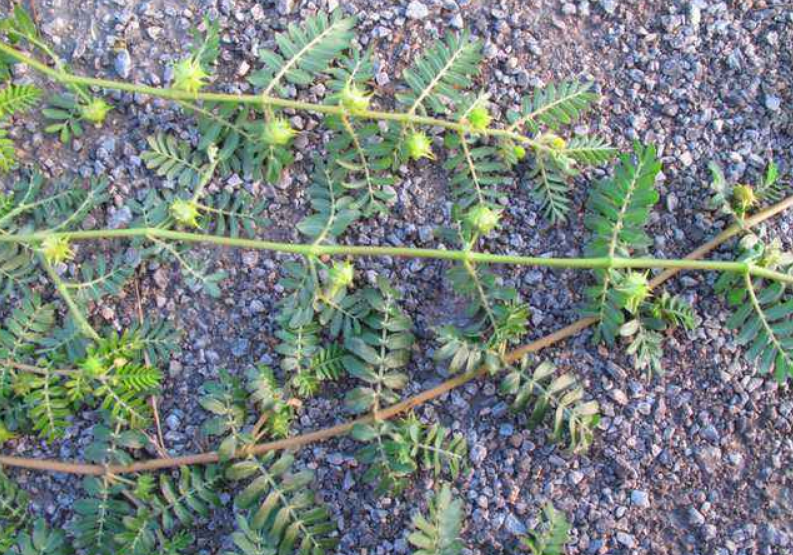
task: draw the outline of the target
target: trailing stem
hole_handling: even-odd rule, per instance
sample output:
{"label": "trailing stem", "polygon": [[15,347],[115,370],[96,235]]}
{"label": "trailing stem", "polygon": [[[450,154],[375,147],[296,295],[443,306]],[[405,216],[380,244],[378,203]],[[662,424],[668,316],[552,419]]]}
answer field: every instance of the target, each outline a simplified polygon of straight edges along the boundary
{"label": "trailing stem", "polygon": [[[302,434],[291,438],[264,443],[248,447],[236,454],[239,458],[273,451],[293,449],[350,433],[357,424],[388,420],[436,398],[477,378],[488,374],[488,369],[483,368],[456,376],[432,388],[366,416],[323,429]],[[107,466],[8,456],[0,456],[0,465],[14,466],[35,470],[88,475],[120,474],[151,471],[195,464],[210,464],[220,461],[216,451],[175,458],[158,458],[122,466]],[[693,262],[703,257],[743,231],[771,218],[793,206],[793,195],[747,219],[740,225],[734,224],[714,238],[688,254],[686,261]],[[527,354],[534,353],[564,340],[597,323],[597,318],[587,317],[511,351],[505,357],[506,362],[515,362]],[[682,270],[678,267],[670,267],[650,281],[650,288],[656,288],[673,277]]]}

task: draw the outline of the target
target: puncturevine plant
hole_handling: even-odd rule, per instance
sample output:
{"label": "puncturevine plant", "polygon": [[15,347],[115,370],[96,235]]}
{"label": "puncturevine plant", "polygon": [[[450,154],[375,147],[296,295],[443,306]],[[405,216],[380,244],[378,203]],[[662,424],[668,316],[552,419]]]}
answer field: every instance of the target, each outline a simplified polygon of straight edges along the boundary
{"label": "puncturevine plant", "polygon": [[[4,474],[0,474],[0,548],[10,554],[193,554],[190,524],[220,506],[220,490],[232,491],[236,529],[226,543],[232,555],[321,554],[333,549],[338,537],[329,510],[314,497],[312,471],[297,466],[292,452],[305,444],[347,434],[359,442],[364,478],[378,494],[398,495],[420,471],[452,482],[466,468],[466,438],[434,422],[423,422],[409,410],[480,376],[501,377],[501,391],[531,426],[541,426],[576,454],[597,441],[598,407],[572,373],[562,373],[535,352],[591,326],[594,342],[625,346],[638,368],[660,373],[666,330],[697,326],[694,308],[681,297],[656,289],[680,270],[720,272],[715,291],[735,311],[728,324],[759,369],[782,382],[793,374],[793,256],[752,234],[750,228],[789,207],[773,162],[759,185],[730,184],[714,165],[714,205],[735,221],[728,229],[683,259],[652,259],[645,226],[658,197],[654,187],[660,167],[654,147],[639,145],[619,156],[611,177],[591,186],[584,219],[591,236],[580,258],[549,258],[485,252],[482,242],[502,227],[502,189],[516,167],[523,172],[545,217],[561,226],[570,211],[569,181],[590,166],[605,164],[619,153],[596,136],[568,136],[565,128],[597,101],[589,83],[550,85],[529,96],[502,121],[487,95],[472,93],[481,61],[480,43],[463,33],[436,42],[404,71],[396,99],[378,98],[372,88],[373,55],[355,47],[352,17],[319,14],[275,37],[276,49],[259,51],[261,67],[248,78],[256,94],[211,93],[220,43],[217,27],[207,20],[190,53],[174,65],[172,87],[160,88],[76,75],[41,38],[31,18],[19,8],[0,22],[0,169],[25,176],[0,191],[0,296],[5,320],[0,333],[0,443],[28,434],[55,441],[84,409],[97,409],[102,416],[81,463],[0,456],[0,465],[84,475],[84,495],[65,529],[56,529],[31,514],[26,493]],[[208,415],[201,432],[217,446],[215,451],[172,458],[159,438],[156,402],[164,363],[178,352],[178,332],[171,324],[140,317],[138,324],[119,333],[93,322],[88,309],[123,291],[146,260],[177,265],[185,282],[197,293],[220,297],[225,273],[213,270],[195,247],[200,244],[280,252],[283,294],[276,314],[279,367],[253,366],[242,377],[225,372],[202,387],[198,401]],[[161,132],[150,137],[142,161],[170,185],[128,203],[134,218],[123,230],[83,225],[109,203],[107,182],[50,183],[20,162],[7,129],[11,119],[41,103],[43,91],[31,82],[11,82],[11,66],[24,63],[64,90],[47,100],[45,130],[65,142],[102,123],[114,109],[101,92],[124,91],[174,101],[198,128],[194,142]],[[448,280],[467,304],[466,323],[439,326],[434,358],[454,376],[415,397],[403,398],[415,349],[412,320],[401,306],[400,285],[380,276],[365,286],[355,270],[357,257],[435,258],[448,261]],[[454,207],[436,249],[349,245],[344,233],[359,220],[388,213],[397,196],[401,166],[439,162],[448,172]],[[210,186],[214,178],[236,172],[252,180],[275,182],[293,161],[294,111],[321,115],[324,143],[315,146],[309,213],[296,225],[304,243],[259,240],[264,205],[242,189],[220,191]],[[582,319],[544,338],[521,346],[529,330],[529,307],[508,278],[510,264],[570,268],[592,272]],[[463,551],[464,505],[447,481],[438,487],[425,516],[417,512],[408,539],[418,555],[452,555]],[[293,436],[290,427],[301,398],[319,393],[325,382],[346,379],[355,384],[342,401],[355,419],[322,430]],[[571,527],[564,515],[547,506],[542,527],[512,544],[535,554],[562,554]],[[328,93],[323,104],[294,100],[289,93],[322,80]],[[736,260],[702,260],[709,252],[734,237],[740,238]],[[142,460],[142,447],[152,445],[160,458]],[[135,259],[122,254],[121,245],[134,245]]]}

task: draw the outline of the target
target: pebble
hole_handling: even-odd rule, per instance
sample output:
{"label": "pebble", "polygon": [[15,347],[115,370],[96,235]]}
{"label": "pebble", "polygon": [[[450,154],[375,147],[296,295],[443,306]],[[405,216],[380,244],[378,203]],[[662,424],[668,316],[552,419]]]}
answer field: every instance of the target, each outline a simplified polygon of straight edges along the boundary
{"label": "pebble", "polygon": [[781,107],[781,101],[780,97],[773,95],[766,95],[765,100],[765,107],[769,110],[775,112],[779,111]]}
{"label": "pebble", "polygon": [[643,508],[648,508],[650,505],[648,493],[644,491],[640,490],[633,490],[631,493],[631,504]]}
{"label": "pebble", "polygon": [[614,388],[610,393],[611,398],[618,404],[622,406],[627,405],[629,401],[626,394],[620,389]]}
{"label": "pebble", "polygon": [[616,536],[617,541],[622,545],[628,548],[628,549],[632,549],[635,545],[635,539],[633,535],[628,534],[624,532],[618,532]]}
{"label": "pebble", "polygon": [[614,14],[618,5],[617,0],[600,0],[600,5],[605,12],[610,15]]}
{"label": "pebble", "polygon": [[294,7],[294,0],[276,0],[276,8],[279,14],[284,15],[288,15],[293,11]]}
{"label": "pebble", "polygon": [[425,18],[429,15],[429,10],[425,4],[417,0],[412,0],[408,5],[406,12],[406,16],[410,19],[421,20]]}
{"label": "pebble", "polygon": [[480,464],[484,461],[487,456],[488,451],[484,445],[480,444],[475,444],[471,450],[469,456],[472,463],[476,465]]}
{"label": "pebble", "polygon": [[116,55],[114,65],[114,69],[117,75],[123,79],[129,78],[131,72],[132,62],[130,54],[127,49],[121,49]]}

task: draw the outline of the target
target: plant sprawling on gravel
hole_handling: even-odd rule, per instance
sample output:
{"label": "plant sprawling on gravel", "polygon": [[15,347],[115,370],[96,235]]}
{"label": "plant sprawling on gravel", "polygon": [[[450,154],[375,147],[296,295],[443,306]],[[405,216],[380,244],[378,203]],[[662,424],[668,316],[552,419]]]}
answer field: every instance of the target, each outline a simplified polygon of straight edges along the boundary
{"label": "plant sprawling on gravel", "polygon": [[[715,290],[735,311],[728,324],[761,370],[783,381],[793,375],[792,256],[746,232],[737,261],[670,260],[649,258],[651,242],[644,229],[658,197],[654,181],[661,167],[653,147],[638,144],[619,157],[612,176],[590,187],[585,224],[591,235],[583,258],[550,258],[495,254],[482,251],[485,239],[509,224],[500,199],[517,166],[525,173],[532,195],[549,221],[561,226],[570,212],[570,181],[588,167],[609,162],[618,152],[596,136],[569,136],[568,126],[598,101],[590,84],[574,82],[546,86],[526,98],[501,127],[489,96],[470,92],[479,78],[482,45],[466,33],[449,34],[428,48],[403,72],[393,111],[382,111],[373,87],[373,54],[353,47],[355,20],[337,13],[316,15],[276,36],[274,49],[259,50],[260,67],[248,77],[256,95],[209,93],[220,48],[218,28],[209,21],[190,52],[174,65],[171,89],[77,76],[44,42],[30,17],[18,7],[0,23],[0,77],[0,171],[10,172],[23,164],[6,130],[11,121],[41,102],[42,90],[33,84],[11,83],[9,65],[24,62],[66,90],[47,99],[46,130],[66,142],[85,133],[85,125],[101,126],[114,107],[100,96],[102,90],[120,90],[170,99],[192,117],[199,133],[191,143],[169,133],[152,134],[141,157],[149,171],[170,184],[128,204],[134,218],[124,229],[88,228],[84,220],[110,202],[105,181],[49,183],[34,169],[0,192],[0,291],[5,317],[0,333],[0,444],[25,433],[56,441],[83,411],[97,409],[102,417],[84,454],[91,464],[67,468],[88,475],[67,531],[54,530],[28,512],[26,494],[0,473],[0,548],[15,555],[80,552],[91,554],[191,553],[190,524],[221,504],[220,489],[232,490],[236,529],[227,542],[231,555],[322,554],[339,541],[332,515],[311,489],[315,474],[279,448],[303,444],[289,431],[301,398],[318,394],[326,383],[346,378],[354,384],[342,401],[349,413],[365,415],[322,437],[348,432],[361,446],[357,456],[377,494],[399,495],[419,472],[430,471],[433,480],[455,479],[466,469],[467,445],[463,435],[410,413],[396,421],[390,418],[421,401],[403,400],[416,347],[413,322],[403,307],[400,285],[378,275],[365,286],[354,261],[361,256],[425,257],[448,260],[448,281],[466,305],[465,322],[438,326],[434,359],[454,375],[445,391],[483,374],[501,374],[501,390],[532,427],[546,425],[551,436],[578,454],[595,442],[599,407],[576,376],[517,348],[530,331],[529,306],[502,270],[508,264],[582,269],[593,272],[583,311],[596,325],[593,341],[625,345],[638,368],[662,371],[664,337],[673,328],[691,329],[698,323],[694,308],[679,296],[657,291],[651,269],[721,271]],[[149,431],[157,415],[149,398],[163,387],[161,369],[178,351],[178,332],[171,324],[140,317],[138,324],[119,332],[92,321],[90,309],[121,293],[146,262],[177,266],[189,288],[217,298],[228,274],[213,269],[194,247],[199,244],[276,251],[290,256],[281,263],[281,296],[275,317],[279,367],[258,366],[239,377],[224,371],[201,388],[198,401],[208,416],[201,430],[217,451],[184,461],[139,461],[143,446],[165,449]],[[439,158],[447,172],[454,205],[449,223],[436,231],[441,249],[349,245],[344,234],[363,219],[387,214],[395,202],[404,164],[430,164]],[[309,195],[310,211],[296,226],[304,243],[261,241],[264,204],[245,191],[211,188],[212,179],[237,172],[253,180],[278,181],[294,160],[296,130],[286,110],[319,114],[328,139],[316,149]],[[436,489],[425,517],[416,512],[409,541],[421,555],[460,554],[465,507],[447,483]],[[756,209],[783,196],[774,164],[760,185],[729,184],[714,165],[714,203],[743,227]],[[518,541],[535,554],[560,554],[571,525],[549,504],[545,526]],[[307,87],[322,80],[330,94],[318,105],[286,98],[287,86]],[[122,241],[135,247],[135,258],[113,252]],[[181,465],[179,476],[148,471]],[[47,57],[47,63],[23,53],[23,49]],[[30,465],[7,456],[8,464]],[[99,240],[107,249],[89,249]]]}

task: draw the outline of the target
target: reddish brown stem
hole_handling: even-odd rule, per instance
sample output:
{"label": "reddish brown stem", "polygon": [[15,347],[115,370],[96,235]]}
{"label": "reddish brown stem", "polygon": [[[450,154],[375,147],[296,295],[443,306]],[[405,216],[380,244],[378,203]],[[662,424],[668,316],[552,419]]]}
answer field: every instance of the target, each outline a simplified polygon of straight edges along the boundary
{"label": "reddish brown stem", "polygon": [[[239,451],[234,458],[265,453],[271,451],[295,449],[310,444],[326,440],[349,433],[356,424],[368,423],[374,420],[387,420],[438,397],[487,373],[485,368],[456,376],[434,387],[370,415],[362,417],[340,424],[294,437],[260,444]],[[153,471],[168,468],[199,464],[217,463],[220,459],[215,451],[181,457],[152,459],[123,466],[106,466],[7,456],[0,456],[0,465],[14,466],[35,470],[88,475],[120,474]],[[733,225],[714,238],[688,254],[686,259],[700,259],[731,238],[793,206],[793,195],[776,204],[746,219],[743,227]],[[525,355],[539,351],[576,334],[597,322],[597,318],[583,318],[550,334],[507,353],[506,362],[515,362]],[[680,269],[667,269],[650,281],[651,287],[657,287],[678,273]]]}

